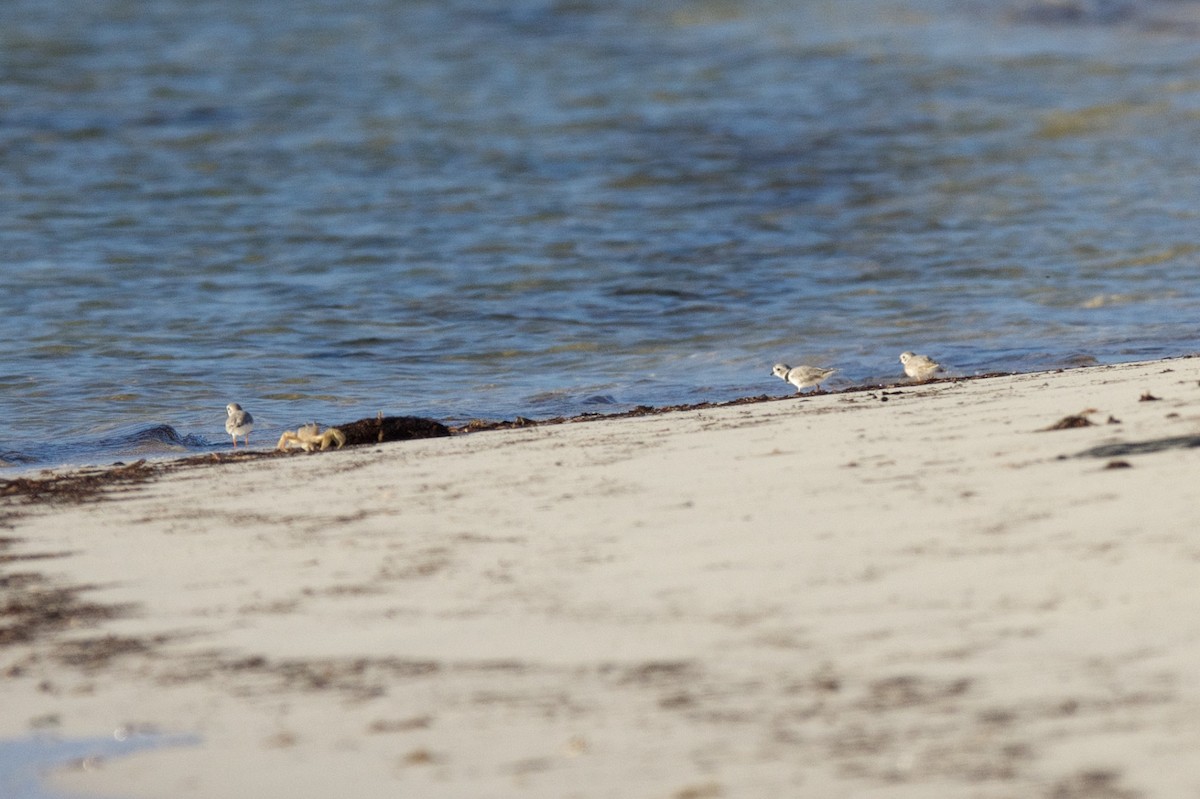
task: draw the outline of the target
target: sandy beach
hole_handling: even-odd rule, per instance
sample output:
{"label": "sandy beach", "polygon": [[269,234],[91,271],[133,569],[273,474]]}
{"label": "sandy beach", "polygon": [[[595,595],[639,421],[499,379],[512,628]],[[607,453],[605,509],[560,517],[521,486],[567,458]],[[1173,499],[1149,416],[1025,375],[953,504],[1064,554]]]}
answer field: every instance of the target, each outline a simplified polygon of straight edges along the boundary
{"label": "sandy beach", "polygon": [[1200,358],[855,391],[641,417],[529,427],[163,471],[147,479],[113,483],[82,502],[6,498],[0,506],[0,707],[0,746],[85,739],[142,740],[146,746],[119,756],[78,757],[44,777],[40,791],[124,799],[459,797],[1176,797],[1200,792],[1193,756],[1200,744],[1199,508],[1194,491],[1200,456]]}

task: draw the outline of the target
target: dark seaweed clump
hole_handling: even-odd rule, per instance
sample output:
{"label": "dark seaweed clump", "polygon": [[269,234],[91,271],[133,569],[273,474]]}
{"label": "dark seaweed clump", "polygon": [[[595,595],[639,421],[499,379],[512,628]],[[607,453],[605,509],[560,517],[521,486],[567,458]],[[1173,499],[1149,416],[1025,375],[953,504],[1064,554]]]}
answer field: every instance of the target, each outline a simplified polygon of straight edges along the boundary
{"label": "dark seaweed clump", "polygon": [[444,425],[431,419],[408,416],[367,418],[336,426],[346,437],[346,446],[449,436],[452,432]]}

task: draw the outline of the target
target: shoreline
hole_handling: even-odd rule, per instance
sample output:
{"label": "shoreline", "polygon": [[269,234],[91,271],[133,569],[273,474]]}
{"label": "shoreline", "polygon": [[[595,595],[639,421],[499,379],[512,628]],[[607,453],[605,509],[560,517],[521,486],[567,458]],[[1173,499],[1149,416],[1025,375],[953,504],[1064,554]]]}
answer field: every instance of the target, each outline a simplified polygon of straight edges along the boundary
{"label": "shoreline", "polygon": [[0,738],[19,742],[39,734],[81,740],[114,733],[187,736],[190,745],[153,748],[58,770],[50,789],[119,798],[330,797],[354,778],[357,796],[739,797],[1184,795],[1200,787],[1183,756],[1200,742],[1191,676],[1200,664],[1200,626],[1190,608],[1200,561],[1191,484],[1200,458],[1200,357],[764,398],[630,415],[603,415],[288,457],[191,457],[126,471],[77,501],[0,501],[0,703]]}
{"label": "shoreline", "polygon": [[[73,493],[77,490],[87,495],[95,494],[111,478],[114,483],[140,482],[178,469],[324,453],[257,448],[253,449],[211,451],[206,453],[155,456],[128,463],[119,460],[107,465],[85,464],[54,466],[31,465],[10,477],[0,477],[0,503],[7,498],[34,499],[39,493],[53,496]],[[1025,373],[999,372],[935,378],[920,382],[901,380],[890,383],[856,385],[830,390],[776,395],[762,394],[718,401],[707,401],[660,406],[638,405],[625,411],[603,412],[583,412],[569,416],[557,416],[540,419],[517,415],[510,419],[491,420],[475,419],[465,423],[446,426],[452,436],[531,427],[610,421],[793,400],[804,397],[827,396],[876,391],[889,391],[1020,375],[1054,374],[1081,368],[1104,368],[1100,366],[1079,366]],[[1200,357],[1200,355],[1182,355],[1145,362],[1152,363]],[[66,487],[57,491],[55,483]],[[443,424],[437,420],[426,419],[436,424]],[[355,446],[372,446],[376,444],[359,444]]]}

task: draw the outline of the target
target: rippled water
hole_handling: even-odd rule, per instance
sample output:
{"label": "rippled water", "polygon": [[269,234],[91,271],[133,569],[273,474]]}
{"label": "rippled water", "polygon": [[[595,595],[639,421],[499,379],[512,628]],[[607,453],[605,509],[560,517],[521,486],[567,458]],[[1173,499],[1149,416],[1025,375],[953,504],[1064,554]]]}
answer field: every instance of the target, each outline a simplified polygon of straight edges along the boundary
{"label": "rippled water", "polygon": [[1194,170],[1200,131],[1200,15],[1194,2],[1010,2],[841,0],[453,1],[13,0],[0,32],[0,411],[8,422],[0,457],[19,467],[224,446],[224,404],[238,400],[259,418],[259,445],[309,418],[338,423],[384,411],[458,421],[706,400],[789,390],[767,373],[778,360],[838,365],[843,385],[898,376],[901,349],[929,351],[963,374],[1177,355],[1199,348],[1200,185]]}

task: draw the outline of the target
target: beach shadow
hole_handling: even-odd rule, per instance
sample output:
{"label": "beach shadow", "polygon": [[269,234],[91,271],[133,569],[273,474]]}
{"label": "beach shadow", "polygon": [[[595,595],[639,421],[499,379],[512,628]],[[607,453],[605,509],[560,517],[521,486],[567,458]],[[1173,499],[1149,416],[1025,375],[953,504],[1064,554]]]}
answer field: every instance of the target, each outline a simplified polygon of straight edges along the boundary
{"label": "beach shadow", "polygon": [[1155,453],[1175,449],[1183,449],[1200,447],[1200,435],[1191,435],[1149,440],[1137,442],[1126,442],[1097,446],[1079,453],[1074,457],[1112,458],[1131,455]]}

